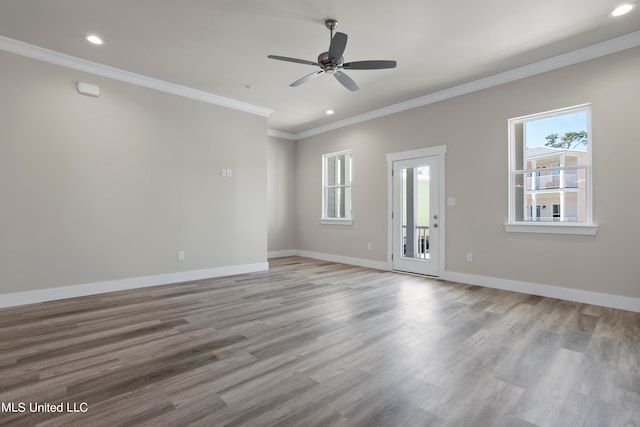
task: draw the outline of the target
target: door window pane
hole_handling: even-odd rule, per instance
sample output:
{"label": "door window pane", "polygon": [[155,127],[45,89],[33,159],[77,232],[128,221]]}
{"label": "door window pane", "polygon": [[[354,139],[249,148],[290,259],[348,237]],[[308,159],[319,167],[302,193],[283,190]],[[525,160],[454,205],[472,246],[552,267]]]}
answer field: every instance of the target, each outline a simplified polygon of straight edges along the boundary
{"label": "door window pane", "polygon": [[403,257],[425,259],[429,259],[429,228],[430,208],[429,204],[430,198],[430,169],[427,165],[423,167],[411,168],[402,169],[403,183],[402,213]]}

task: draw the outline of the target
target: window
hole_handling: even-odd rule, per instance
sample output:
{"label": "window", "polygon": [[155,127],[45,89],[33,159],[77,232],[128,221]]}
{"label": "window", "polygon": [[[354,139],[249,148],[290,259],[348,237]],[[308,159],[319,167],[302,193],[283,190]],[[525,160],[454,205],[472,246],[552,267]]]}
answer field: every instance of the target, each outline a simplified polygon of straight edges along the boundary
{"label": "window", "polygon": [[509,157],[510,165],[509,188],[509,221],[506,225],[507,231],[579,234],[595,234],[596,228],[592,222],[591,133],[591,107],[587,104],[513,119],[509,120]]}
{"label": "window", "polygon": [[328,154],[323,155],[323,206],[322,219],[324,223],[348,225],[351,225],[352,214],[351,205],[351,175],[352,171],[351,154],[350,150],[341,152]]}

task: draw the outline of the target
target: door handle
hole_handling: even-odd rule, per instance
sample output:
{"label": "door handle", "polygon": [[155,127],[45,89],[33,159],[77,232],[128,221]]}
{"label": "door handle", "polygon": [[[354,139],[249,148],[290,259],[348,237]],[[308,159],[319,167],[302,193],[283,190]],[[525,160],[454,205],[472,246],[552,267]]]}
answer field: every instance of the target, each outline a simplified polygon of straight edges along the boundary
{"label": "door handle", "polygon": [[434,228],[438,228],[438,224],[436,223],[434,223],[433,226]]}

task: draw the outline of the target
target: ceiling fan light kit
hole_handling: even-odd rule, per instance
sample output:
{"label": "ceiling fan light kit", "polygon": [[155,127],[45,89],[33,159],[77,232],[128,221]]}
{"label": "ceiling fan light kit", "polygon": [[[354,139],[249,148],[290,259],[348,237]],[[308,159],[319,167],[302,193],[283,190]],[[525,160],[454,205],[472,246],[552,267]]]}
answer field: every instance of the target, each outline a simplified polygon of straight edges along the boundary
{"label": "ceiling fan light kit", "polygon": [[292,83],[290,86],[295,87],[312,80],[322,74],[326,74],[333,75],[343,86],[351,91],[355,91],[359,89],[357,84],[346,74],[342,71],[343,69],[364,70],[382,69],[395,68],[397,65],[396,61],[388,60],[373,60],[357,61],[345,64],[343,54],[346,47],[348,36],[344,33],[338,32],[334,35],[333,33],[339,22],[334,19],[327,19],[324,24],[330,31],[330,43],[328,51],[319,54],[316,62],[300,59],[274,55],[268,55],[268,58],[284,61],[316,66],[321,69],[306,75]]}

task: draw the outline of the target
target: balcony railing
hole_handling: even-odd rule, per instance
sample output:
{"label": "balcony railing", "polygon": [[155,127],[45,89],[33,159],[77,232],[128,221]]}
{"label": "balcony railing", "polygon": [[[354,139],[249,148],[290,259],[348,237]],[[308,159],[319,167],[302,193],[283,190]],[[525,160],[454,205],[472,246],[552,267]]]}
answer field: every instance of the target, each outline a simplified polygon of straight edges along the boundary
{"label": "balcony railing", "polygon": [[415,226],[414,235],[414,245],[415,249],[409,253],[407,251],[407,226],[403,224],[403,257],[417,258],[424,259],[429,259],[429,226]]}
{"label": "balcony railing", "polygon": [[566,217],[562,218],[558,217],[533,217],[529,216],[525,218],[525,221],[534,222],[574,222],[578,221],[578,217]]}
{"label": "balcony railing", "polygon": [[[531,176],[527,178],[527,190],[533,190],[556,189],[561,188],[561,174],[554,174],[552,175]],[[578,188],[578,174],[564,173],[564,184],[563,188]]]}

